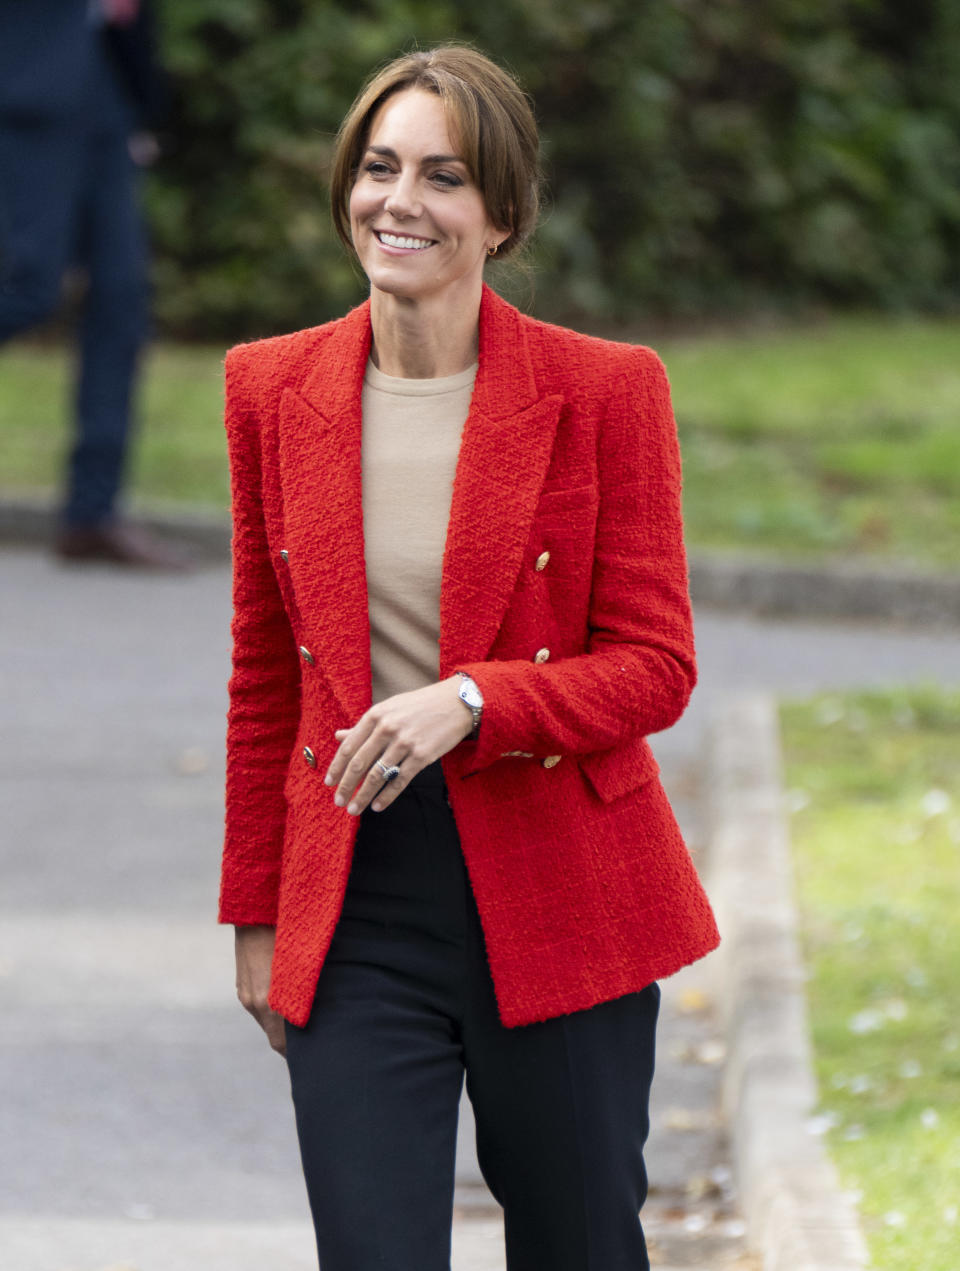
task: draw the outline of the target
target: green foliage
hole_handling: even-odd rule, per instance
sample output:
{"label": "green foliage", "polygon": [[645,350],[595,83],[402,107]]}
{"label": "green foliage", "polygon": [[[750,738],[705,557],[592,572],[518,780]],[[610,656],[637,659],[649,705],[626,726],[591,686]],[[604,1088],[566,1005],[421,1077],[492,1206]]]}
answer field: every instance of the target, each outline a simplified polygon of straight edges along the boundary
{"label": "green foliage", "polygon": [[828,697],[787,705],[781,713],[792,825],[793,850],[807,960],[812,1028],[823,1115],[821,1122],[845,1184],[861,1193],[860,1209],[874,1267],[954,1271],[960,1213],[960,1034],[957,1023],[956,969],[960,955],[960,930],[955,919],[960,897],[960,692],[928,688]]}
{"label": "green foliage", "polygon": [[169,154],[151,185],[160,318],[169,330],[222,337],[259,334],[319,321],[341,312],[362,294],[361,280],[333,238],[323,178],[338,123],[363,79],[374,67],[402,50],[450,39],[470,40],[516,71],[535,100],[543,131],[550,202],[534,251],[538,312],[564,318],[612,320],[828,303],[938,308],[955,305],[960,297],[960,11],[957,0],[927,0],[901,7],[875,0],[773,0],[761,7],[724,0],[509,0],[473,6],[438,0],[170,0],[164,10],[164,48],[178,93]]}

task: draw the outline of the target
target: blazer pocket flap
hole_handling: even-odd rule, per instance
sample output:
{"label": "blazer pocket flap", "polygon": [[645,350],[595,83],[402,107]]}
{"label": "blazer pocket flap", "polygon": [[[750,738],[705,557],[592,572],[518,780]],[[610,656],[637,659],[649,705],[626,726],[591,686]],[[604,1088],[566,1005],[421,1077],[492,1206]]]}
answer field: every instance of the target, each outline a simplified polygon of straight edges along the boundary
{"label": "blazer pocket flap", "polygon": [[582,770],[598,796],[606,802],[612,801],[638,788],[659,774],[659,766],[645,737],[640,736],[629,740],[611,749],[590,753],[581,757],[579,763]]}

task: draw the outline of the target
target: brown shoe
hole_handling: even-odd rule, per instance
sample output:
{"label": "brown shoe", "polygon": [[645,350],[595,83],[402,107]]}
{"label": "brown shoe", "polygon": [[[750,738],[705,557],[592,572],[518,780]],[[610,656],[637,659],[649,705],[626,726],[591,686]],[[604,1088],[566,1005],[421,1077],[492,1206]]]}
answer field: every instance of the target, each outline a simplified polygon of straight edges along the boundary
{"label": "brown shoe", "polygon": [[175,571],[184,571],[192,568],[192,562],[183,554],[141,527],[123,522],[112,522],[104,525],[67,527],[61,531],[54,545],[54,551],[66,562],[103,562],[138,568]]}

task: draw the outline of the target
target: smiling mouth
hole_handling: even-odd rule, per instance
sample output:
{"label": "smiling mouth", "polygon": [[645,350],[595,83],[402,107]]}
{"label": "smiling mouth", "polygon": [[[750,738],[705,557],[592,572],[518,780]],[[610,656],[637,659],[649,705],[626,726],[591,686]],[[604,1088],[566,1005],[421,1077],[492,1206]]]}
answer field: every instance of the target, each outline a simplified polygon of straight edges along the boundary
{"label": "smiling mouth", "polygon": [[426,239],[410,236],[405,236],[393,234],[383,231],[374,231],[375,237],[385,246],[410,250],[422,250],[434,245],[435,240]]}

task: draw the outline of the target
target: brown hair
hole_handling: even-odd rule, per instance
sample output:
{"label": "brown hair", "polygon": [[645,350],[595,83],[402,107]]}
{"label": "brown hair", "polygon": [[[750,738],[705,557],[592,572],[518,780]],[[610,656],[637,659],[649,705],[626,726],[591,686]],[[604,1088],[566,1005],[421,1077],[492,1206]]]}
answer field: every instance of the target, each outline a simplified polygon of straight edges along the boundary
{"label": "brown hair", "polygon": [[490,221],[497,229],[511,231],[496,253],[502,257],[522,244],[534,230],[539,208],[540,169],[538,133],[530,101],[512,76],[474,48],[459,44],[444,44],[428,50],[412,52],[395,59],[373,75],[353,103],[339,130],[333,160],[331,180],[331,201],[335,230],[348,249],[353,251],[349,213],[349,198],[367,142],[373,115],[390,96],[407,89],[418,88],[435,93],[443,100],[451,129],[471,177],[481,193]]}

